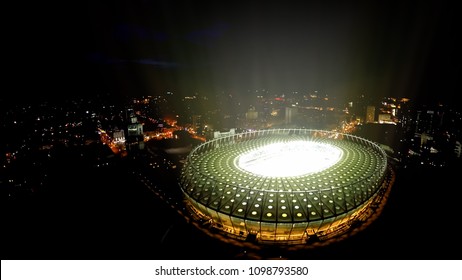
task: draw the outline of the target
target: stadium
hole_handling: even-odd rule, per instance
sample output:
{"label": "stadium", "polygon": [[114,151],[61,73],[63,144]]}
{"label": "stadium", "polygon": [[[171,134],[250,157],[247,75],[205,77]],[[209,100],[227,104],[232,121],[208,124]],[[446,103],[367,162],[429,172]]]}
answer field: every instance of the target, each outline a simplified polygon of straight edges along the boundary
{"label": "stadium", "polygon": [[236,134],[208,141],[193,149],[186,159],[179,178],[179,183],[191,216],[202,225],[233,238],[263,244],[305,244],[311,241],[326,240],[344,234],[370,217],[379,204],[383,202],[384,195],[391,186],[390,171],[384,150],[374,142],[353,135],[321,130],[301,129],[268,129]]}

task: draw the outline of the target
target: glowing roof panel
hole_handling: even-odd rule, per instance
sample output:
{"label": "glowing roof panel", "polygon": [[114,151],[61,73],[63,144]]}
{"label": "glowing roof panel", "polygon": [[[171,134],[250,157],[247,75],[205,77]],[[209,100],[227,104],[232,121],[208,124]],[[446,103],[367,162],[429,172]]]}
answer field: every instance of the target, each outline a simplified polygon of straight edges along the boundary
{"label": "glowing roof panel", "polygon": [[241,155],[237,159],[235,163],[239,168],[254,174],[269,177],[291,177],[304,175],[321,171],[333,165],[339,161],[343,153],[342,150],[332,145],[310,141],[288,141],[284,142],[279,142],[259,147]]}

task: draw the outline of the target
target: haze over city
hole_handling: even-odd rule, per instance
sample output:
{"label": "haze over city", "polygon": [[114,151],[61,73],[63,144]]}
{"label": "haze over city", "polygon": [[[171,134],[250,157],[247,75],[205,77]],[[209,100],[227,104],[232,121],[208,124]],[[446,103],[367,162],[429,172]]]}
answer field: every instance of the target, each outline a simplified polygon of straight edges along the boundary
{"label": "haze over city", "polygon": [[[459,189],[454,187],[461,166],[462,110],[457,100],[456,25],[455,4],[449,1],[357,1],[353,3],[342,1],[150,1],[100,1],[7,3],[7,10],[12,16],[6,29],[6,82],[0,97],[1,127],[5,134],[0,140],[0,184],[6,221],[8,243],[3,251],[2,259],[80,258],[85,259],[193,259],[197,258],[242,259],[282,258],[293,259],[359,259],[366,258],[443,259],[452,258],[446,248],[460,248],[460,241],[440,233],[441,227],[457,222]],[[396,184],[391,187],[390,198],[379,217],[365,230],[348,241],[301,253],[276,249],[247,248],[203,233],[205,223],[193,228],[177,179],[188,153],[202,143],[222,136],[273,128],[278,129],[327,129],[331,135],[351,133],[377,143],[386,150],[389,162],[396,170]],[[196,254],[208,246],[204,256]]]}
{"label": "haze over city", "polygon": [[380,97],[391,96],[453,103],[456,89],[455,52],[456,17],[454,8],[450,1],[389,1],[381,3],[366,1],[347,2],[341,1],[259,1],[251,2],[175,1],[81,1],[72,5],[68,3],[30,3],[26,5],[10,3],[9,12],[16,15],[14,23],[7,31],[7,47],[12,55],[6,59],[11,69],[7,74],[9,87],[2,99],[23,100],[23,95],[38,99],[60,96],[83,95],[89,96],[102,92],[122,96],[154,95],[170,91],[181,95],[226,93],[245,97],[249,91],[265,89],[276,95],[287,92],[316,90],[331,96],[350,98],[363,94]]}

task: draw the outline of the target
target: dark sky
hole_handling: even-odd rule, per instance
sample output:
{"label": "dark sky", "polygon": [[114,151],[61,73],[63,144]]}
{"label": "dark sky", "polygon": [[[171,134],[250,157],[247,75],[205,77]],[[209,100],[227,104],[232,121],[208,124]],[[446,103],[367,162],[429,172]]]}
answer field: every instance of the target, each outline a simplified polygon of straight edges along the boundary
{"label": "dark sky", "polygon": [[448,102],[456,97],[456,69],[460,68],[456,61],[455,39],[456,35],[455,5],[448,1],[218,1],[150,1],[133,0],[129,1],[54,1],[45,3],[28,1],[11,4],[4,11],[9,15],[4,36],[8,51],[4,53],[8,67],[6,99],[26,95],[36,98],[48,98],[54,94],[62,96],[92,94],[99,89],[123,95],[153,94],[170,91],[186,95],[196,92],[213,93],[224,91],[242,95],[249,89],[267,89],[274,93],[317,90],[330,95],[343,96],[366,95],[440,99]]}

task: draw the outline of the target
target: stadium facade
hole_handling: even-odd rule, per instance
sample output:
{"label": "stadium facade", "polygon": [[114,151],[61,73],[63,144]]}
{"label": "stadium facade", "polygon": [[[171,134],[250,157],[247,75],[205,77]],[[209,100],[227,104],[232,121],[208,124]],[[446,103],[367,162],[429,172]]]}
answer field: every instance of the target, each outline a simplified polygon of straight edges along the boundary
{"label": "stadium facade", "polygon": [[299,244],[314,240],[325,240],[345,233],[358,223],[367,219],[382,200],[384,195],[391,185],[389,178],[389,169],[385,152],[376,143],[353,135],[321,130],[299,129],[269,129],[236,134],[205,142],[191,151],[182,169],[179,183],[185,197],[186,205],[193,217],[205,225],[227,235],[238,239],[268,244]]}

